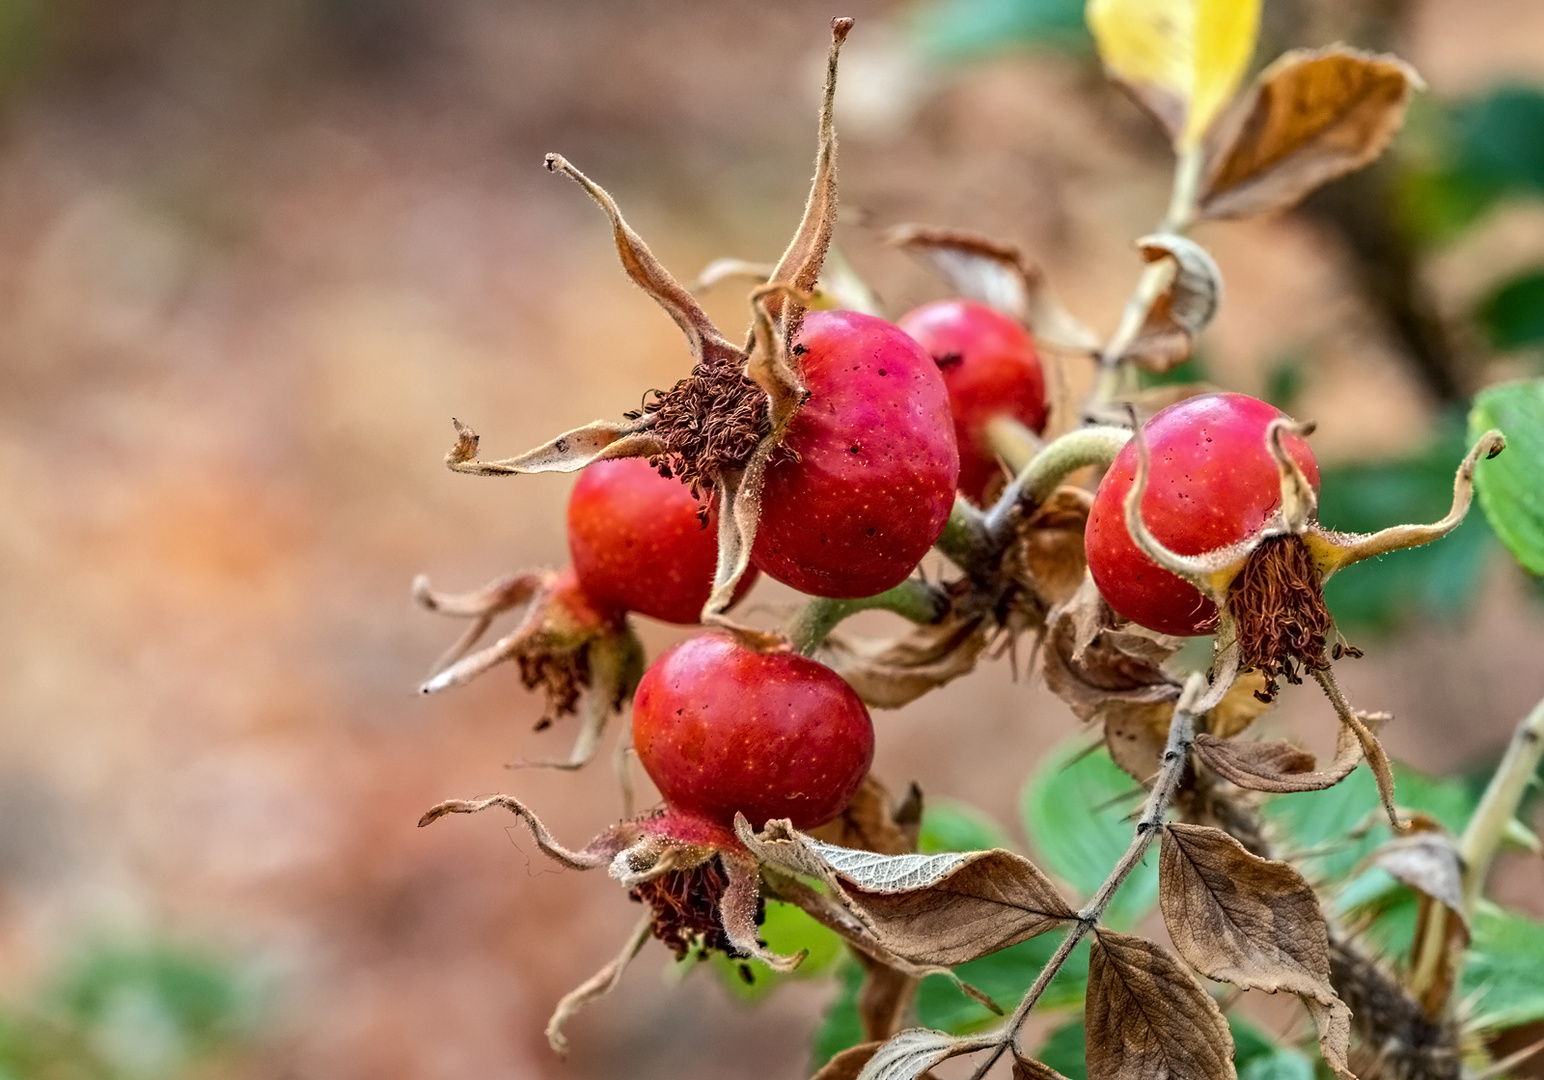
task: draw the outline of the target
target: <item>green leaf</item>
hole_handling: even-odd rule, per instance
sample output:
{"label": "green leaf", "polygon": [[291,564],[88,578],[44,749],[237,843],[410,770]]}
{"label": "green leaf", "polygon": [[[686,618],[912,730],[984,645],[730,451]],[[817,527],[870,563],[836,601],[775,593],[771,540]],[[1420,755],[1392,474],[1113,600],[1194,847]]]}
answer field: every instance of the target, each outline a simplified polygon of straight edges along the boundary
{"label": "green leaf", "polygon": [[918,850],[922,853],[959,852],[1002,848],[1011,850],[1014,846],[1002,826],[985,812],[962,802],[940,799],[926,803],[918,839]]}
{"label": "green leaf", "polygon": [[1502,350],[1544,344],[1544,269],[1537,268],[1506,282],[1494,291],[1478,306],[1477,319],[1495,349]]}
{"label": "green leaf", "polygon": [[[1472,513],[1453,533],[1439,541],[1358,564],[1331,578],[1325,585],[1325,598],[1341,627],[1354,632],[1389,630],[1405,617],[1452,618],[1464,612],[1472,602],[1495,544],[1482,515]],[[1372,532],[1398,523],[1438,521],[1450,508],[1455,470],[1470,446],[1456,424],[1451,425],[1421,454],[1393,462],[1333,466],[1321,469],[1320,520],[1329,528],[1350,532]]]}
{"label": "green leaf", "polygon": [[1079,52],[1091,51],[1093,43],[1083,17],[1084,0],[936,0],[917,9],[913,20],[912,33],[925,49],[941,57],[960,58],[1022,46],[1037,46]]}
{"label": "green leaf", "polygon": [[1462,976],[1463,996],[1478,995],[1478,1001],[1474,1008],[1475,1026],[1485,1030],[1500,1030],[1544,1019],[1544,950],[1544,923],[1519,914],[1483,904],[1473,918],[1473,934],[1468,961]]}
{"label": "green leaf", "polygon": [[[955,968],[958,977],[986,993],[1003,1008],[1011,1009],[1039,974],[1059,943],[1060,934],[1045,934]],[[964,994],[947,977],[937,975],[925,977],[918,989],[916,1005],[920,1026],[957,1034],[968,1034],[1001,1022],[1001,1018]],[[1053,1009],[1081,1005],[1087,991],[1087,947],[1081,943],[1050,983],[1040,1001],[1040,1008]]]}
{"label": "green leaf", "polygon": [[1269,1053],[1253,1058],[1246,1065],[1241,1059],[1238,1063],[1238,1080],[1313,1080],[1315,1073],[1314,1063],[1300,1051],[1287,1047],[1276,1047]]}
{"label": "green leaf", "polygon": [[1538,480],[1544,473],[1544,380],[1530,380],[1491,387],[1476,396],[1470,416],[1470,429],[1476,436],[1491,428],[1499,428],[1507,439],[1507,449],[1492,461],[1481,463],[1476,473],[1476,486],[1481,507],[1496,533],[1521,564],[1532,574],[1544,574],[1544,485]]}
{"label": "green leaf", "polygon": [[[786,955],[805,950],[808,954],[803,962],[790,973],[777,973],[760,961],[732,959],[720,953],[711,953],[709,961],[716,974],[735,997],[747,1001],[760,1000],[788,979],[806,979],[822,974],[842,955],[842,941],[835,932],[818,923],[797,906],[777,901],[768,901],[765,906],[765,918],[760,930],[761,937],[772,951]],[[751,979],[748,983],[741,969],[749,969]],[[682,963],[695,963],[690,953]]]}
{"label": "green leaf", "polygon": [[1036,1056],[1040,1061],[1061,1073],[1070,1080],[1087,1080],[1086,1051],[1086,1028],[1083,1020],[1080,1018],[1058,1028],[1049,1035]]}
{"label": "green leaf", "polygon": [[[1139,808],[1145,793],[1112,761],[1103,746],[1085,753],[1086,740],[1078,737],[1057,747],[1032,775],[1021,796],[1021,813],[1026,834],[1040,858],[1041,867],[1071,885],[1083,900],[1091,897],[1129,846],[1134,834],[1134,814]],[[1158,892],[1157,860],[1150,857],[1135,868],[1106,910],[1105,922],[1115,929],[1128,929],[1155,905]]]}
{"label": "green leaf", "polygon": [[1454,109],[1454,123],[1457,133],[1456,157],[1458,166],[1463,173],[1504,189],[1531,190],[1544,195],[1544,91],[1530,86],[1513,85],[1495,90],[1478,100]]}

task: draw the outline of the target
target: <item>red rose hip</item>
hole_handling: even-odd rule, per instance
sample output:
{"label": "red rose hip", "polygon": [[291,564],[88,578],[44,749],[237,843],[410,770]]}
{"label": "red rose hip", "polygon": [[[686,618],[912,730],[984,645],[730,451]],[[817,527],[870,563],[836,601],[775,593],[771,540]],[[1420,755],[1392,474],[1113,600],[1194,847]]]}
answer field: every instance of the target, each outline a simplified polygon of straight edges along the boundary
{"label": "red rose hip", "polygon": [[663,653],[645,673],[634,698],[633,739],[638,757],[670,809],[729,827],[738,811],[758,830],[770,819],[789,818],[796,828],[811,828],[832,819],[845,808],[868,771],[874,751],[873,728],[866,708],[848,684],[827,667],[795,653],[756,653],[724,635],[711,634],[690,639]]}
{"label": "red rose hip", "polygon": [[967,299],[947,299],[925,304],[899,319],[896,324],[919,343],[938,365],[948,392],[960,460],[959,490],[979,506],[1002,471],[987,436],[988,422],[1000,416],[1011,417],[1037,433],[1043,430],[1047,412],[1044,373],[1032,336],[1018,321],[984,304]]}
{"label": "red rose hip", "polygon": [[[1156,540],[1179,555],[1196,555],[1224,548],[1254,535],[1281,501],[1281,475],[1265,444],[1267,426],[1283,414],[1270,404],[1242,394],[1222,393],[1189,398],[1154,415],[1143,428],[1151,456],[1151,473],[1140,506],[1143,520]],[[1120,451],[1095,495],[1085,534],[1089,569],[1101,593],[1117,613],[1149,629],[1178,636],[1208,633],[1217,618],[1216,606],[1189,583],[1156,565],[1131,539],[1124,520],[1124,502],[1133,482],[1138,459],[1134,442]],[[1314,456],[1306,441],[1291,433],[1282,438],[1285,450],[1317,492],[1320,478]]]}
{"label": "red rose hip", "polygon": [[[711,591],[717,555],[716,507],[710,507],[706,527],[699,515],[699,502],[680,481],[664,478],[642,458],[597,461],[583,469],[568,504],[568,542],[574,568],[585,591],[599,603],[679,624],[696,624]],[[757,577],[753,567],[741,580],[735,597],[743,596]]]}
{"label": "red rose hip", "polygon": [[939,537],[952,507],[959,466],[946,388],[933,360],[899,328],[879,318],[848,311],[812,311],[806,315],[794,352],[810,395],[794,415],[766,473],[752,562],[769,575],[810,595],[844,598],[867,597],[903,582]]}

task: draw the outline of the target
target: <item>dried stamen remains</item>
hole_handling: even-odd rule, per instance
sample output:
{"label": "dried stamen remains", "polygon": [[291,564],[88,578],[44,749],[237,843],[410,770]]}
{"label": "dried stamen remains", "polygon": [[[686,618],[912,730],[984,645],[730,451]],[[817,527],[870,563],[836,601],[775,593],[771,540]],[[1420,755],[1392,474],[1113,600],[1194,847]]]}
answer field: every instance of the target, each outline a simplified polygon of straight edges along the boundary
{"label": "dried stamen remains", "polygon": [[586,643],[575,649],[563,650],[533,650],[519,652],[516,657],[523,685],[528,689],[541,688],[546,694],[547,708],[536,729],[543,730],[556,718],[576,712],[578,699],[591,683],[589,660],[589,647]]}
{"label": "dried stamen remains", "polygon": [[726,356],[710,353],[691,374],[667,391],[654,391],[641,410],[656,417],[652,432],[665,448],[665,452],[649,459],[666,477],[677,476],[700,498],[712,491],[722,470],[743,468],[771,429],[767,394],[744,374],[743,365]]}
{"label": "dried stamen remains", "polygon": [[[720,902],[729,881],[719,858],[715,856],[689,869],[669,871],[632,888],[629,893],[630,900],[650,905],[654,911],[653,934],[682,959],[700,943],[702,956],[715,950],[732,957],[741,955],[725,933],[719,913]],[[757,899],[756,924],[760,925],[764,917],[764,901]]]}
{"label": "dried stamen remains", "polygon": [[1268,678],[1264,690],[1255,693],[1263,701],[1273,700],[1280,676],[1295,684],[1302,682],[1298,666],[1312,672],[1329,667],[1324,650],[1334,622],[1324,599],[1320,574],[1308,548],[1299,536],[1289,534],[1265,538],[1250,555],[1231,585],[1228,606],[1237,623],[1240,668],[1260,671]]}

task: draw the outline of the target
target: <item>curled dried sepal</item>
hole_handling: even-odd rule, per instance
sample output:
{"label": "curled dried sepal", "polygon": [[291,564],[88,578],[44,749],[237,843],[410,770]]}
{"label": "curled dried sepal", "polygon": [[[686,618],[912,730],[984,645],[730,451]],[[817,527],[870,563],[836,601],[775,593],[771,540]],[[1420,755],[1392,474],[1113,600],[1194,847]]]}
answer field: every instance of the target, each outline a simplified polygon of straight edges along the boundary
{"label": "curled dried sepal", "polygon": [[[1235,785],[1244,789],[1274,793],[1287,793],[1323,790],[1338,783],[1351,773],[1362,759],[1361,744],[1352,727],[1341,725],[1333,759],[1325,769],[1316,769],[1316,760],[1312,754],[1289,742],[1246,742],[1206,733],[1198,734],[1194,744],[1197,755],[1212,770]],[[1360,718],[1371,732],[1389,719],[1388,715],[1361,713]]]}
{"label": "curled dried sepal", "polygon": [[[469,628],[437,664],[435,673],[419,687],[426,695],[463,685],[504,662],[516,661],[525,687],[546,692],[548,708],[537,728],[544,728],[561,715],[578,714],[579,726],[573,749],[566,759],[525,763],[569,769],[579,768],[592,758],[611,714],[619,712],[636,687],[644,669],[643,647],[624,618],[597,610],[583,594],[570,571],[520,574],[497,579],[479,590],[463,594],[437,593],[423,575],[414,581],[413,596],[418,603],[431,611],[474,620]],[[499,614],[520,610],[517,627],[491,645],[475,652],[470,651]]]}
{"label": "curled dried sepal", "polygon": [[470,814],[494,807],[503,808],[514,814],[526,824],[541,851],[562,865],[574,869],[592,869],[608,865],[633,837],[627,830],[616,829],[605,832],[580,851],[572,851],[557,842],[536,815],[519,801],[508,795],[498,794],[472,800],[447,800],[436,805],[422,815],[417,826],[421,828],[448,814]]}
{"label": "curled dried sepal", "polygon": [[1156,292],[1135,338],[1120,357],[1156,374],[1172,370],[1192,354],[1196,340],[1215,315],[1222,300],[1222,281],[1220,269],[1207,251],[1190,239],[1172,234],[1156,234],[1138,239],[1137,247],[1145,261],[1165,267],[1166,279]]}
{"label": "curled dried sepal", "polygon": [[1034,334],[1037,344],[1054,350],[1088,356],[1096,356],[1100,343],[1096,334],[1070,314],[1050,287],[1043,271],[1014,246],[973,233],[907,224],[892,228],[884,239],[914,256],[963,297],[978,300],[1026,324]]}
{"label": "curled dried sepal", "polygon": [[610,993],[618,983],[625,969],[651,935],[652,917],[646,916],[638,922],[617,956],[579,986],[561,998],[549,1020],[545,1032],[549,1044],[558,1055],[567,1056],[568,1042],[562,1031],[564,1024],[589,1003]]}
{"label": "curled dried sepal", "polygon": [[[826,260],[808,304],[810,308],[850,310],[884,318],[885,312],[883,306],[866,282],[836,245],[828,247]],[[725,257],[714,260],[705,267],[693,284],[694,291],[703,292],[725,281],[743,278],[761,285],[769,282],[776,268],[771,264]]]}
{"label": "curled dried sepal", "polygon": [[1506,440],[1500,431],[1492,429],[1483,434],[1465,456],[1455,475],[1453,502],[1447,515],[1435,523],[1420,525],[1400,525],[1369,534],[1346,534],[1314,527],[1307,542],[1313,550],[1324,578],[1359,561],[1399,550],[1426,544],[1446,536],[1464,520],[1472,502],[1475,470],[1480,459],[1493,459],[1505,449]]}

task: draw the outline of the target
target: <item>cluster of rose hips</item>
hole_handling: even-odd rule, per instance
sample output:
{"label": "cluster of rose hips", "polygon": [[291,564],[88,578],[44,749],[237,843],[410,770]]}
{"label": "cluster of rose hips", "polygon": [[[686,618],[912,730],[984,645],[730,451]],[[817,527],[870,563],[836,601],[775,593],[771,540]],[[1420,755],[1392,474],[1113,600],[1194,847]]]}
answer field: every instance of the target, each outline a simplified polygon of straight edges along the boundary
{"label": "cluster of rose hips", "polygon": [[[835,208],[831,108],[836,52],[851,20],[837,21],[813,192],[799,233],[753,297],[753,329],[747,348],[733,346],[631,230],[606,192],[555,155],[547,165],[579,182],[609,215],[624,268],[682,327],[694,358],[692,373],[621,422],[594,422],[506,462],[476,460],[477,437],[462,426],[450,467],[479,475],[582,470],[567,509],[571,567],[559,574],[520,574],[461,597],[417,589],[426,606],[475,621],[424,690],[454,686],[505,660],[517,661],[526,685],[546,689],[553,713],[586,712],[570,768],[592,756],[606,716],[632,698],[631,745],[664,805],[616,825],[578,853],[559,847],[524,806],[508,798],[442,804],[424,819],[500,804],[525,817],[546,851],[571,866],[604,866],[651,909],[648,929],[678,952],[713,948],[787,967],[756,938],[760,900],[757,865],[737,831],[783,820],[804,831],[840,816],[869,773],[875,734],[865,702],[839,674],[776,636],[736,624],[725,613],[761,573],[816,599],[868,598],[905,583],[954,518],[979,519],[1008,479],[992,430],[1006,423],[1037,442],[1047,423],[1046,384],[1033,336],[1018,319],[970,298],[931,302],[894,322],[838,306],[820,283]],[[1299,428],[1270,404],[1239,394],[1202,394],[1154,414],[1109,466],[1087,511],[1086,566],[1101,597],[1116,614],[1161,635],[1217,635],[1212,704],[1243,669],[1291,681],[1327,669],[1333,625],[1322,595],[1323,578],[1355,560],[1435,538],[1457,521],[1354,538],[1326,531],[1315,521],[1318,468]],[[627,614],[710,627],[644,665]],[[1006,550],[999,542],[987,566],[962,567],[970,581],[958,594],[991,589]],[[518,628],[489,648],[470,651],[495,615],[519,609]],[[603,978],[570,996],[548,1032],[557,1046],[562,1016],[609,986]],[[1024,517],[1024,492],[1010,486],[996,510]]]}

